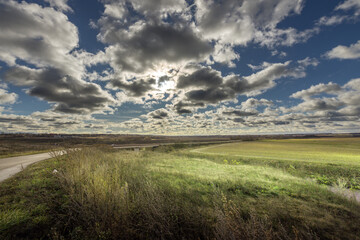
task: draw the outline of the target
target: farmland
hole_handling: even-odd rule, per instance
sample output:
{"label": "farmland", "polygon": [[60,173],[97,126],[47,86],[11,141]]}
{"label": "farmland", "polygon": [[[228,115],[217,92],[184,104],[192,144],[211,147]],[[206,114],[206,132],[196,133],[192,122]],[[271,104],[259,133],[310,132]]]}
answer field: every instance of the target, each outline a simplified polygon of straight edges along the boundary
{"label": "farmland", "polygon": [[360,138],[325,138],[323,139],[297,139],[275,140],[249,141],[238,143],[227,144],[208,147],[194,150],[194,152],[209,153],[226,155],[252,159],[257,158],[265,159],[297,161],[314,163],[316,162],[320,162],[324,164],[343,164],[356,166],[360,166],[359,158],[360,152]]}
{"label": "farmland", "polygon": [[342,180],[348,188],[360,189],[360,138],[322,138],[320,139],[297,139],[275,140],[248,141],[244,142],[212,146],[196,149],[190,151],[194,156],[198,155],[214,159],[218,161],[224,160],[255,165],[264,165],[279,168],[294,175],[302,177],[315,178],[318,182],[330,185]]}
{"label": "farmland", "polygon": [[360,168],[360,138],[325,138],[323,139],[297,139],[246,141],[235,143],[191,147],[181,144],[137,152],[129,151],[119,151],[106,147],[86,147],[65,156],[58,156],[31,166],[12,178],[0,184],[0,237],[6,239],[23,238],[78,239],[357,239],[360,234],[360,205],[355,200],[330,191],[330,186],[340,190],[353,191],[359,188]]}

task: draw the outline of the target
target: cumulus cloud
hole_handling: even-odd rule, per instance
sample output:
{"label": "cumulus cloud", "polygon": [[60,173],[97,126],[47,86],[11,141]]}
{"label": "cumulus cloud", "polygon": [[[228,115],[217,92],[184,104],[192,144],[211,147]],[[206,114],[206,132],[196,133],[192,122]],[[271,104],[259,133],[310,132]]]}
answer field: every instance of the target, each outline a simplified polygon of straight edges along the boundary
{"label": "cumulus cloud", "polygon": [[74,11],[68,6],[68,3],[67,5],[68,0],[43,0],[49,3],[51,7],[53,7],[62,11],[72,11],[70,12]]}
{"label": "cumulus cloud", "polygon": [[92,133],[96,132],[100,133],[107,129],[108,125],[101,121],[93,118],[88,115],[78,115],[59,113],[52,111],[48,111],[40,112],[36,111],[29,115],[25,116],[21,115],[9,114],[4,114],[0,113],[0,127],[1,131],[12,132],[33,132],[46,133],[50,132],[59,133],[64,133],[64,129],[70,132],[72,131],[88,133],[90,132]]}
{"label": "cumulus cloud", "polygon": [[338,93],[341,91],[341,87],[338,84],[330,82],[328,84],[320,83],[321,84],[311,86],[309,89],[299,91],[291,95],[290,97],[295,98],[308,98],[317,95],[325,93],[327,94],[331,94],[333,95]]}
{"label": "cumulus cloud", "polygon": [[18,95],[15,93],[10,93],[5,89],[0,88],[0,105],[3,104],[14,104],[18,98]]}
{"label": "cumulus cloud", "polygon": [[83,113],[100,112],[105,110],[110,111],[108,104],[113,101],[111,95],[104,91],[97,85],[93,83],[88,83],[68,75],[60,69],[51,68],[43,69],[33,69],[19,66],[11,68],[5,73],[4,78],[7,81],[19,86],[29,86],[27,93],[33,96],[35,96],[56,104],[54,110],[66,113]]}
{"label": "cumulus cloud", "polygon": [[276,84],[275,80],[285,77],[299,78],[304,76],[305,73],[303,68],[300,64],[296,67],[292,67],[290,61],[283,63],[270,64],[260,71],[248,76],[242,78],[237,76],[230,77],[225,83],[226,86],[234,91],[238,94],[241,94],[249,96],[253,96],[258,95],[271,88],[275,86]]}
{"label": "cumulus cloud", "polygon": [[278,0],[262,1],[246,1],[226,0],[221,2],[210,0],[201,0],[196,1],[197,7],[196,17],[199,29],[201,30],[206,38],[217,40],[222,43],[227,43],[235,45],[244,45],[255,38],[255,35],[260,31],[266,32],[275,29],[278,23],[282,21],[287,16],[291,14],[298,14],[301,12],[303,5],[303,1]]}
{"label": "cumulus cloud", "polygon": [[215,70],[209,67],[202,67],[189,74],[179,76],[178,80],[177,81],[177,88],[199,87],[215,87],[220,85],[223,83],[223,79],[221,75],[221,72]]}
{"label": "cumulus cloud", "polygon": [[139,97],[143,96],[149,91],[154,89],[154,85],[156,84],[156,80],[152,78],[144,80],[145,79],[137,79],[132,81],[112,80],[109,85],[109,87],[114,87],[125,90],[130,96]]}
{"label": "cumulus cloud", "polygon": [[339,108],[339,107],[343,106],[343,103],[334,98],[323,98],[321,99],[309,99],[300,104],[293,108],[291,109],[294,111],[299,111],[303,112],[314,111],[335,110]]}
{"label": "cumulus cloud", "polygon": [[118,70],[133,73],[145,73],[151,69],[155,69],[162,64],[176,64],[184,61],[201,60],[211,51],[211,46],[205,41],[196,36],[195,32],[191,28],[183,26],[178,27],[168,24],[149,24],[141,21],[131,26],[127,29],[119,29],[115,30],[111,27],[105,26],[101,35],[101,40],[105,43],[113,44],[105,50],[110,57],[112,67]]}
{"label": "cumulus cloud", "polygon": [[[229,67],[235,67],[235,61],[240,59],[239,54],[234,51],[234,47],[240,45],[244,46],[253,40],[262,45],[272,46],[276,43],[290,45],[300,41],[305,41],[312,33],[301,33],[293,29],[276,29],[278,23],[291,14],[300,14],[304,4],[302,0],[296,1],[285,0],[257,1],[243,0],[245,1],[225,0],[220,3],[212,0],[198,0],[191,4],[186,1],[144,1],[132,0],[125,3],[111,0],[103,0],[105,8],[104,14],[97,23],[100,30],[98,39],[109,46],[105,48],[105,54],[115,72],[113,86],[117,85],[125,91],[129,90],[129,85],[133,85],[134,79],[138,80],[151,78],[152,74],[162,72],[169,77],[167,72],[171,70],[179,70],[191,63],[204,63],[211,64],[215,62],[225,64]],[[197,89],[196,92],[188,93],[188,96],[196,98],[199,94],[205,96],[215,95],[221,98],[221,90]],[[182,83],[184,78],[177,84],[180,88]],[[286,42],[281,38],[286,35]],[[130,15],[131,11],[138,13]]]}
{"label": "cumulus cloud", "polygon": [[349,47],[341,45],[338,46],[329,51],[330,52],[325,53],[325,56],[330,59],[335,59],[333,58],[342,59],[355,59],[360,58],[360,39],[359,41],[355,43],[350,45]]}
{"label": "cumulus cloud", "polygon": [[255,108],[259,106],[269,106],[273,105],[273,102],[269,100],[265,99],[260,99],[250,98],[245,101],[241,103],[242,108],[244,109],[248,109]]}
{"label": "cumulus cloud", "polygon": [[158,109],[149,113],[148,116],[149,116],[153,119],[164,119],[168,118],[171,114],[169,111],[163,108],[162,109]]}
{"label": "cumulus cloud", "polygon": [[[2,30],[0,37],[0,60],[6,62],[10,67],[4,74],[3,79],[11,84],[29,87],[27,93],[47,101],[54,103],[54,110],[69,113],[90,113],[110,110],[109,105],[113,103],[113,97],[96,84],[87,82],[83,79],[86,75],[86,65],[90,65],[93,63],[86,60],[93,56],[84,52],[74,51],[78,44],[79,40],[77,27],[70,22],[65,14],[52,8],[45,8],[33,3],[0,0],[0,27]],[[66,1],[53,0],[48,2],[53,6],[61,10],[69,10],[66,6]],[[32,66],[18,64],[17,60],[21,60]]]}
{"label": "cumulus cloud", "polygon": [[76,73],[77,66],[72,66],[71,55],[67,54],[78,45],[78,31],[75,25],[69,22],[66,15],[51,8],[43,8],[39,5],[23,2],[19,3],[15,1],[8,1],[0,0],[0,27],[2,31],[0,38],[0,60],[4,61],[10,65],[16,65],[15,60],[20,59],[26,61],[39,67],[46,66],[50,64],[64,67],[70,71]]}
{"label": "cumulus cloud", "polygon": [[228,67],[233,68],[237,65],[234,62],[234,60],[238,60],[240,59],[240,55],[234,51],[234,49],[228,44],[223,44],[217,43],[214,48],[214,51],[212,55],[212,59],[216,62],[227,65]]}
{"label": "cumulus cloud", "polygon": [[179,76],[177,86],[184,88],[190,88],[184,93],[182,100],[175,105],[178,113],[187,113],[191,112],[190,108],[183,108],[186,107],[191,107],[193,108],[206,106],[208,104],[217,104],[223,101],[234,101],[238,95],[253,96],[261,94],[276,85],[276,80],[287,77],[292,78],[300,78],[306,76],[305,71],[306,67],[316,65],[316,60],[304,59],[293,64],[289,61],[284,63],[264,63],[261,70],[248,76],[241,77],[241,76],[232,74],[224,77],[219,71],[214,70],[209,67],[205,67],[198,69],[189,74]]}
{"label": "cumulus cloud", "polygon": [[227,115],[232,115],[240,117],[244,117],[257,115],[258,113],[255,111],[249,112],[251,111],[245,111],[233,109],[229,110],[228,108],[227,111],[223,111],[222,114]]}
{"label": "cumulus cloud", "polygon": [[[297,43],[305,42],[324,27],[338,24],[355,19],[360,8],[357,0],[345,0],[337,6],[333,16],[324,16],[314,23],[313,27],[301,30],[290,27],[282,27],[281,22],[287,17],[300,14],[305,4],[305,0],[197,0],[193,1],[181,0],[130,0],[124,1],[100,0],[104,5],[104,11],[98,20],[92,20],[91,26],[98,32],[97,39],[105,47],[92,53],[79,48],[79,31],[66,15],[73,11],[66,0],[44,0],[47,7],[21,1],[0,0],[0,61],[7,64],[1,77],[9,84],[22,87],[26,93],[49,102],[52,107],[49,111],[33,113],[29,116],[0,115],[0,128],[12,131],[43,131],[50,130],[55,132],[63,128],[82,131],[93,129],[115,129],[123,131],[130,129],[138,132],[173,133],[193,132],[205,134],[231,132],[240,128],[243,134],[251,128],[256,128],[260,131],[273,131],[290,127],[306,130],[322,126],[331,126],[331,120],[344,125],[358,121],[360,111],[359,102],[359,79],[355,79],[342,86],[335,83],[319,84],[292,94],[298,104],[291,107],[279,107],[282,103],[258,97],[277,85],[281,79],[296,79],[305,77],[307,68],[318,66],[319,61],[313,58],[273,63],[248,64],[253,74],[242,74],[237,66],[243,59],[239,52],[249,46],[265,47],[272,56],[287,57],[286,53],[278,46],[292,46]],[[123,123],[104,122],[91,118],[91,114],[111,112],[128,102],[140,104],[150,112]],[[354,59],[360,57],[358,42],[349,46],[339,46],[325,54],[329,58]],[[13,104],[19,99],[17,95],[0,86],[0,104]],[[104,68],[98,71],[97,64]],[[153,108],[158,103],[161,109]]]}
{"label": "cumulus cloud", "polygon": [[162,16],[165,14],[184,11],[182,10],[187,7],[187,5],[186,1],[182,0],[149,0],[145,1],[139,0],[130,0],[131,3],[135,10],[142,13],[142,14],[153,17],[160,16],[158,15]]}
{"label": "cumulus cloud", "polygon": [[[295,93],[290,96],[294,98],[301,98],[303,101],[299,104],[287,110],[287,112],[292,112],[292,111],[305,113],[312,112],[312,116],[318,118],[319,121],[340,120],[344,121],[349,119],[343,117],[352,117],[359,118],[360,100],[360,89],[359,87],[360,79],[358,78],[349,81],[349,82],[342,86],[331,82],[327,84],[319,84]],[[329,119],[321,119],[318,117],[326,117]],[[332,95],[331,97],[327,97],[326,95]]]}

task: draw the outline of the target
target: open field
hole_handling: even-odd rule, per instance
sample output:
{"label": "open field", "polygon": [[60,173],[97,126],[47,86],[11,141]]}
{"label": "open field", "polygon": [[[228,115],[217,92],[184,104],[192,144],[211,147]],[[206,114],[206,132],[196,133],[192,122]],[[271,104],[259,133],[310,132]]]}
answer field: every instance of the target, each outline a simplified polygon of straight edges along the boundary
{"label": "open field", "polygon": [[255,158],[279,160],[285,160],[307,162],[315,163],[319,162],[329,164],[343,164],[356,166],[360,166],[360,138],[323,138],[321,139],[297,139],[275,140],[248,141],[236,143],[212,146],[194,150],[194,152],[208,153],[221,154],[230,156],[234,156],[251,159]]}
{"label": "open field", "polygon": [[[217,143],[233,141],[249,140],[270,139],[295,138],[306,138],[311,136],[302,134],[285,135],[267,135],[265,136],[257,135],[220,136],[168,136],[146,135],[98,134],[0,134],[0,158],[10,157],[22,155],[40,153],[58,149],[69,148],[79,148],[88,146],[109,145],[119,146],[118,147],[135,144],[149,144],[190,143],[201,143],[208,142]],[[355,134],[326,134],[310,135],[313,137],[325,137],[344,136],[348,137],[355,136],[360,136],[360,134],[353,133]]]}
{"label": "open field", "polygon": [[66,148],[77,148],[104,145],[112,145],[121,147],[121,146],[145,144],[161,144],[189,142],[227,142],[233,140],[238,140],[242,138],[242,136],[182,136],[154,136],[148,135],[144,136],[140,135],[123,135],[101,134],[96,134],[92,135],[86,134],[83,135],[79,134],[22,134],[0,134],[0,158],[12,157],[16,156],[47,152],[54,150]]}
{"label": "open field", "polygon": [[320,183],[330,185],[342,182],[347,188],[360,189],[360,138],[321,138],[317,139],[297,139],[275,140],[248,141],[244,142],[209,146],[188,151],[183,153],[193,156],[205,157],[220,162],[225,160],[229,163],[236,162],[254,165],[265,165],[281,169],[291,174],[302,177],[312,178],[316,180]]}
{"label": "open field", "polygon": [[[359,165],[360,159],[355,150],[360,142],[356,139],[308,140],[259,141],[183,149],[184,145],[163,146],[153,151],[132,152],[128,151],[116,151],[110,148],[85,148],[65,156],[61,156],[32,165],[14,177],[1,183],[0,194],[0,239],[22,238],[77,239],[360,239],[360,203],[330,191],[327,185],[331,184],[339,189],[356,188],[360,174]],[[337,173],[335,182],[312,181],[321,178],[331,180],[332,172]],[[304,159],[293,153],[297,149],[307,153]],[[270,158],[258,158],[266,150]],[[335,158],[336,154],[343,156],[338,163]],[[310,160],[310,156],[322,156],[322,158]],[[249,155],[254,152],[257,148],[256,157]],[[320,155],[325,152],[330,152],[329,156]],[[335,149],[342,142],[343,147]],[[329,172],[324,171],[331,166]],[[55,168],[58,173],[52,173]],[[351,149],[347,155],[347,149]]]}

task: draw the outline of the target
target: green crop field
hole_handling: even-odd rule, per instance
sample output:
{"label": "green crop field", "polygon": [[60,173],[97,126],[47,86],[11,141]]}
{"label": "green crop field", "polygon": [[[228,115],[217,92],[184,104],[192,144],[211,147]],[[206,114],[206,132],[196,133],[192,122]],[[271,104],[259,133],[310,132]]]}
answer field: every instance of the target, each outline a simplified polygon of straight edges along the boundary
{"label": "green crop field", "polygon": [[360,138],[330,138],[328,139],[300,139],[278,140],[273,140],[251,141],[227,144],[206,147],[193,150],[195,152],[233,156],[251,159],[256,158],[278,160],[285,160],[317,163],[318,162],[322,163],[343,164],[351,166],[360,166]]}
{"label": "green crop field", "polygon": [[[307,139],[305,140],[283,140],[242,142],[189,148],[183,145],[164,146],[157,149],[139,152],[119,151],[103,148],[86,148],[33,165],[0,185],[0,239],[7,239],[360,239],[360,204],[355,199],[343,194],[351,192],[355,194],[359,186],[360,170],[359,139]],[[57,173],[51,173],[57,168]]]}
{"label": "green crop field", "polygon": [[275,167],[297,176],[311,178],[321,183],[332,185],[338,182],[345,184],[347,188],[360,189],[360,138],[321,138],[317,139],[297,139],[275,140],[247,141],[227,144],[208,146],[187,151],[187,155],[203,157],[219,162],[220,161],[244,163],[254,165],[263,165]]}

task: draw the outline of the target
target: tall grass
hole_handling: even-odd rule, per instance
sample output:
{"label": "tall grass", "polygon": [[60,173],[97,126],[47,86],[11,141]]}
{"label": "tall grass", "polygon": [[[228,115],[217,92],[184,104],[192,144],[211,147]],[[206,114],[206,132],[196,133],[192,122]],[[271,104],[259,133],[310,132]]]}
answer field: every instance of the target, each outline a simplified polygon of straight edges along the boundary
{"label": "tall grass", "polygon": [[191,209],[191,206],[173,201],[173,196],[165,189],[160,189],[146,173],[146,167],[152,159],[147,157],[144,153],[136,154],[128,152],[124,152],[120,155],[113,154],[91,149],[73,152],[68,157],[65,169],[59,174],[63,187],[67,191],[71,201],[71,211],[76,212],[77,221],[76,225],[82,226],[85,233],[96,238],[113,239],[147,239],[151,238],[172,239],[178,239],[182,236],[195,237],[202,231],[204,236],[209,234],[207,229],[201,226],[205,220],[201,219],[196,209]]}
{"label": "tall grass", "polygon": [[[196,153],[183,154],[164,148],[157,152],[147,151],[135,152],[123,151],[117,152],[106,147],[98,148],[89,148],[75,149],[61,156],[54,152],[54,159],[34,164],[13,178],[5,181],[0,187],[0,239],[169,239],[352,239],[360,239],[360,217],[359,204],[329,191],[327,187],[285,171],[281,167],[258,163],[252,164],[232,158]],[[337,187],[346,188],[347,180],[338,178]],[[294,171],[298,169],[298,165],[294,165]]]}
{"label": "tall grass", "polygon": [[[347,236],[354,236],[354,223],[347,226],[347,218],[351,216],[351,205],[337,205],[343,200],[333,194],[313,185],[306,187],[303,181],[274,169],[243,165],[239,166],[231,166],[202,160],[181,158],[171,154],[147,152],[134,153],[125,151],[120,153],[90,148],[68,154],[63,168],[57,175],[69,199],[67,210],[72,217],[71,222],[72,228],[71,232],[54,232],[52,236],[79,236],[83,239],[252,239],[318,239],[318,235],[324,239],[332,235],[341,236],[341,231],[351,231]],[[327,210],[340,212],[327,215]],[[340,229],[330,229],[337,224]],[[299,209],[304,212],[293,213]],[[342,220],[335,220],[339,216]]]}

